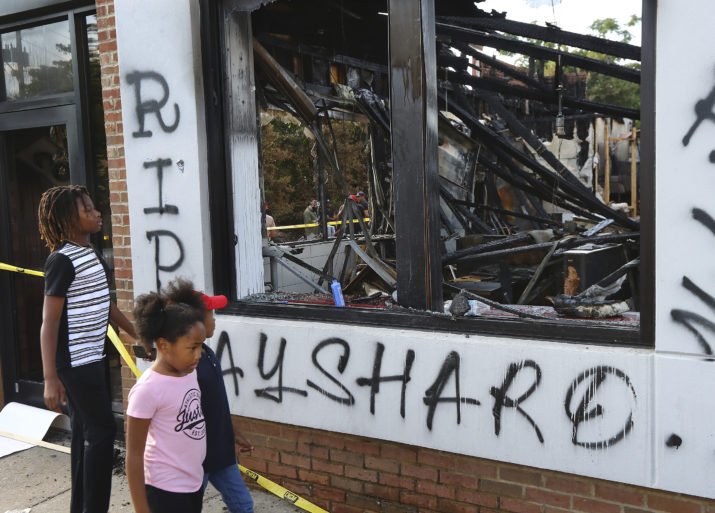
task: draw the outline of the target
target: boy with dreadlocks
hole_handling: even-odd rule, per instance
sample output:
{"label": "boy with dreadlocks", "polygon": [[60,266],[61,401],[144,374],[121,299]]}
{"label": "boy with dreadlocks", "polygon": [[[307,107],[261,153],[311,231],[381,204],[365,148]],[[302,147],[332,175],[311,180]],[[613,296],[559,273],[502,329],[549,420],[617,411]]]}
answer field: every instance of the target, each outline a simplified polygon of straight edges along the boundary
{"label": "boy with dreadlocks", "polygon": [[45,264],[45,295],[40,336],[44,381],[44,399],[48,409],[60,412],[60,404],[68,405],[72,427],[71,460],[72,492],[70,513],[107,513],[110,499],[115,426],[107,383],[104,350],[106,332],[110,320],[136,339],[133,325],[110,300],[107,265],[90,243],[90,236],[102,230],[102,219],[84,186],[69,185],[50,188],[41,196],[38,212],[40,235],[52,252]]}

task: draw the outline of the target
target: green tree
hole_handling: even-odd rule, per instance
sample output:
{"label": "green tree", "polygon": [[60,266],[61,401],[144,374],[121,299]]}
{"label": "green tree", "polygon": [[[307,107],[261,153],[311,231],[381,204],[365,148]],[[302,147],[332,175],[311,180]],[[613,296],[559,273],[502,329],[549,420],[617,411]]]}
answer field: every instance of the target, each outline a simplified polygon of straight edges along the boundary
{"label": "green tree", "polygon": [[[262,171],[264,179],[265,196],[277,225],[289,225],[302,223],[302,214],[311,199],[317,199],[319,187],[315,163],[317,152],[315,142],[301,123],[289,115],[275,117],[261,128]],[[359,190],[367,191],[368,174],[367,129],[364,123],[348,121],[332,120],[331,124],[337,145],[337,154],[340,167],[352,195]],[[333,211],[337,211],[344,200],[335,179],[332,169],[326,164],[324,171],[325,176],[326,196],[331,202]],[[332,135],[328,126],[323,123],[323,137],[332,148]],[[302,231],[294,231],[296,236],[302,235]]]}
{"label": "green tree", "polygon": [[[640,85],[601,74],[590,72],[587,79],[587,99],[595,102],[613,104],[636,109],[640,109]],[[613,18],[608,18],[596,20],[590,26],[591,31],[599,37],[613,39],[626,43],[630,43],[633,37],[631,31],[641,21],[638,16],[632,15],[624,28]],[[581,51],[580,54],[614,64],[619,64],[636,69],[640,69],[640,63],[634,62],[628,63],[610,56],[590,51]]]}

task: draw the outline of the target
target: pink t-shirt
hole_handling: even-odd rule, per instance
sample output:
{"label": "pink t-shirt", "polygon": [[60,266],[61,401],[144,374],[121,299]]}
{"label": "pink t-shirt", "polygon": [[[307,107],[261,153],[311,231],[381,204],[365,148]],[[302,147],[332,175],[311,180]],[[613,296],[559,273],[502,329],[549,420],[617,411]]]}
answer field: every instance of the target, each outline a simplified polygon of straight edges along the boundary
{"label": "pink t-shirt", "polygon": [[144,456],[145,483],[169,492],[191,493],[196,491],[201,487],[203,479],[203,470],[202,465],[206,452],[206,428],[201,405],[201,396],[195,370],[183,377],[167,376],[147,369],[130,391],[127,413],[131,417],[143,419],[151,419]]}

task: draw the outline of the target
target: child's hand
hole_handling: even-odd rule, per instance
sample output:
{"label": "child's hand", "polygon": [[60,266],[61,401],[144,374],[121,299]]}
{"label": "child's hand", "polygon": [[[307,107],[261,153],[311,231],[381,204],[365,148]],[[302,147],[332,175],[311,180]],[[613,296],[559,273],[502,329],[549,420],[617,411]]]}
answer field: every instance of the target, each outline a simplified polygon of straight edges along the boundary
{"label": "child's hand", "polygon": [[49,409],[58,413],[62,413],[60,405],[66,405],[67,401],[65,389],[58,377],[57,376],[44,379],[44,401],[48,409]]}
{"label": "child's hand", "polygon": [[235,434],[235,443],[238,447],[240,453],[251,452],[254,448],[248,440],[241,432]]}

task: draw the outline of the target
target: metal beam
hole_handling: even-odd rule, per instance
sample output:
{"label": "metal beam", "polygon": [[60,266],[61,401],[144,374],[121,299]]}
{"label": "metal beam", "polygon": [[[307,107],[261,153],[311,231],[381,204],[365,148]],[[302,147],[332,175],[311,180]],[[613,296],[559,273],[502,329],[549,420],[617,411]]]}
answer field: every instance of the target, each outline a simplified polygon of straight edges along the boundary
{"label": "metal beam", "polygon": [[394,188],[397,267],[397,292],[399,305],[425,310],[443,311],[440,245],[439,192],[437,150],[438,111],[436,65],[434,0],[389,0],[389,43],[391,130]]}

